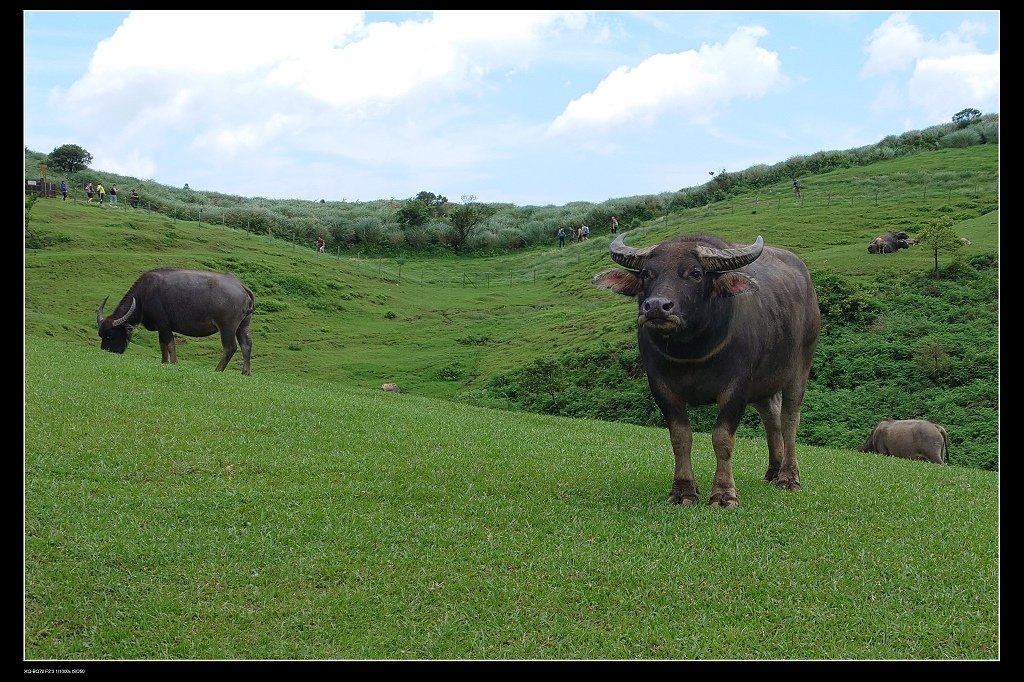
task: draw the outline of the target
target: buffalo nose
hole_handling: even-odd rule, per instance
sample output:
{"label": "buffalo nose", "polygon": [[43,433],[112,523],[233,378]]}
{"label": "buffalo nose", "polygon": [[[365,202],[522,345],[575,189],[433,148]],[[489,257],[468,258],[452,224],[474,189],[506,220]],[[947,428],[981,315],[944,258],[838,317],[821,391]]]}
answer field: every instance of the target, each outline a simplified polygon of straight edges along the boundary
{"label": "buffalo nose", "polygon": [[642,312],[646,315],[666,315],[672,312],[674,305],[672,301],[668,299],[657,297],[652,297],[645,300],[642,305]]}

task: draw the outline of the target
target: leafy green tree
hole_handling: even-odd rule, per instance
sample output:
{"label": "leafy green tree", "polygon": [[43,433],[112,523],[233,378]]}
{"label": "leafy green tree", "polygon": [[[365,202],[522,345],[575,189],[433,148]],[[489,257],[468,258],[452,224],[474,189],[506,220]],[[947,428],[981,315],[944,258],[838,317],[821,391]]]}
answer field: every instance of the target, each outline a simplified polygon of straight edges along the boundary
{"label": "leafy green tree", "polygon": [[974,108],[966,108],[955,114],[952,120],[960,128],[965,127],[976,120],[981,117],[981,112]]}
{"label": "leafy green tree", "polygon": [[444,215],[445,209],[448,203],[448,199],[444,196],[425,191],[420,191],[414,199],[423,204],[429,208],[432,215],[438,217]]}
{"label": "leafy green tree", "polygon": [[55,168],[70,173],[87,168],[93,160],[93,156],[80,146],[71,144],[66,144],[56,148],[49,154],[48,159],[49,164]]}
{"label": "leafy green tree", "polygon": [[456,251],[461,250],[468,240],[474,229],[478,227],[488,214],[484,207],[476,202],[476,195],[463,195],[462,204],[456,207],[450,214],[450,223],[453,229],[452,244]]}
{"label": "leafy green tree", "polygon": [[938,259],[940,252],[949,253],[954,255],[958,254],[965,244],[952,227],[952,220],[948,215],[929,221],[928,225],[920,230],[918,237],[923,245],[934,254],[934,267],[933,276],[938,277]]}
{"label": "leafy green tree", "polygon": [[423,225],[429,221],[430,213],[428,205],[415,199],[404,202],[396,213],[396,221],[406,227]]}

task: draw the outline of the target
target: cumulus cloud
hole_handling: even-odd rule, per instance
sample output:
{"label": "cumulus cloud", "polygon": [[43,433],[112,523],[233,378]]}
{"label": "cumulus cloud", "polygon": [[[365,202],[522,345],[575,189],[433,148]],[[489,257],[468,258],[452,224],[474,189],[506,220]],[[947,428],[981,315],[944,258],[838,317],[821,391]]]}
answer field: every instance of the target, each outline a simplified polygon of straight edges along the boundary
{"label": "cumulus cloud", "polygon": [[913,22],[910,13],[894,13],[872,32],[865,47],[867,58],[861,70],[861,78],[880,77],[894,77],[903,72],[910,71],[909,81],[902,87],[888,81],[872,106],[872,110],[879,111],[892,108],[900,101],[905,101],[921,110],[929,125],[950,120],[954,113],[968,106],[998,111],[999,101],[999,51],[989,54],[979,52],[973,38],[984,30],[984,25],[972,22],[963,22],[953,31],[945,32],[934,38],[926,37]]}
{"label": "cumulus cloud", "polygon": [[98,44],[85,75],[60,95],[64,110],[75,114],[66,121],[70,131],[109,130],[117,132],[97,139],[82,133],[98,166],[126,174],[151,173],[171,136],[185,136],[189,148],[217,157],[232,157],[249,152],[272,156],[277,146],[333,147],[339,155],[364,156],[361,136],[373,128],[387,129],[401,157],[426,157],[435,164],[460,155],[434,155],[437,147],[445,148],[439,126],[460,116],[462,104],[437,105],[452,94],[481,88],[488,75],[524,69],[562,32],[581,32],[592,13],[545,11],[441,11],[424,13],[400,22],[367,19],[363,11],[151,11],[132,11],[111,37]]}
{"label": "cumulus cloud", "polygon": [[911,20],[911,15],[907,13],[895,13],[872,32],[865,49],[867,57],[861,71],[861,77],[883,76],[893,72],[904,71],[913,66],[919,59],[962,56],[978,52],[973,37],[985,29],[982,25],[971,22],[963,22],[955,31],[945,32],[936,38],[927,38]]}
{"label": "cumulus cloud", "polygon": [[549,135],[585,135],[631,124],[648,124],[657,118],[669,115],[680,115],[698,123],[705,123],[712,119],[715,110],[737,99],[757,98],[788,85],[789,80],[782,72],[778,54],[759,46],[758,41],[767,35],[767,30],[758,26],[738,28],[725,43],[705,44],[698,49],[675,53],[654,55],[632,68],[624,66],[614,70],[591,91],[570,102],[549,128]]}
{"label": "cumulus cloud", "polygon": [[999,110],[999,82],[1000,78],[999,57],[997,52],[993,54],[974,54],[942,58],[926,58],[918,62],[908,88],[910,101],[923,110],[930,121],[936,123],[949,121],[955,113],[967,107],[983,107],[987,110]]}

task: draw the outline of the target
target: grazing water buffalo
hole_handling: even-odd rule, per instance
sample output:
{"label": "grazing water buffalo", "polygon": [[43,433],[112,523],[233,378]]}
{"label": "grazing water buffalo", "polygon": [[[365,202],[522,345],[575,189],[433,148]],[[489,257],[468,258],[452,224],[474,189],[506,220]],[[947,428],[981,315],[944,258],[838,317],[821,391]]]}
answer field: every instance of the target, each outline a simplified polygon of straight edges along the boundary
{"label": "grazing water buffalo", "polygon": [[873,430],[870,436],[859,451],[864,452],[872,452],[904,458],[925,460],[938,464],[944,464],[947,458],[948,444],[948,437],[944,427],[929,421],[920,419],[894,420],[881,421]]}
{"label": "grazing water buffalo", "polygon": [[243,352],[243,374],[250,375],[251,338],[249,328],[254,306],[254,296],[251,290],[233,274],[168,268],[158,268],[144,273],[135,282],[109,317],[104,317],[103,311],[107,298],[97,308],[97,322],[102,350],[118,353],[124,353],[135,326],[142,324],[146,329],[158,332],[163,362],[177,363],[174,333],[197,337],[209,336],[219,331],[224,351],[216,370],[223,371],[236,351],[236,339]]}
{"label": "grazing water buffalo", "polygon": [[801,407],[819,335],[820,317],[817,296],[806,266],[795,254],[779,248],[765,247],[760,235],[752,245],[736,247],[709,235],[683,235],[657,245],[636,249],[625,246],[623,232],[610,245],[611,258],[625,269],[611,269],[594,276],[593,283],[638,300],[638,347],[652,394],[666,420],[675,459],[674,483],[667,501],[676,504],[693,504],[700,495],[691,464],[692,432],[687,405],[718,403],[718,413],[711,439],[717,463],[709,505],[735,508],[739,503],[731,470],[735,433],[748,404],[755,406],[765,426],[769,458],[765,479],[786,490],[798,490],[800,485],[795,443]]}

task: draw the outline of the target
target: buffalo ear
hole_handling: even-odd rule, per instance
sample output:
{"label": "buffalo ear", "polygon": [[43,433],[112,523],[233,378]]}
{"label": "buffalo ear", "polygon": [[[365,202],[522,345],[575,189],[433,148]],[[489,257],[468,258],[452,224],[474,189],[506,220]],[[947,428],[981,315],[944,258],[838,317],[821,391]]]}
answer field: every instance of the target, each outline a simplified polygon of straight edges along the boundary
{"label": "buffalo ear", "polygon": [[593,277],[592,283],[599,287],[606,288],[623,295],[630,296],[636,296],[640,290],[640,283],[638,278],[634,272],[620,269],[609,269]]}
{"label": "buffalo ear", "polygon": [[741,294],[748,291],[756,291],[758,286],[755,280],[749,276],[743,273],[735,271],[729,271],[720,274],[715,281],[714,290],[714,295],[725,296],[731,296]]}

